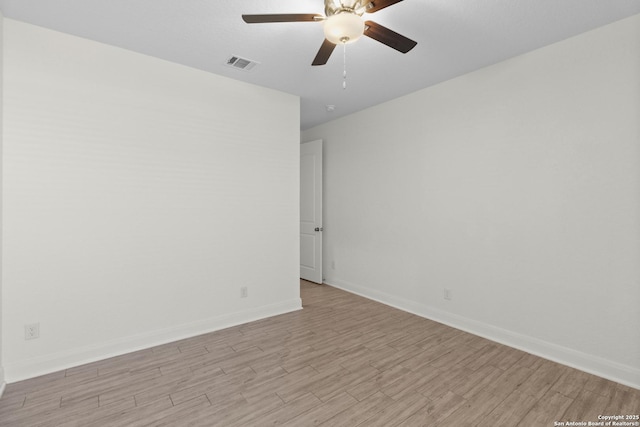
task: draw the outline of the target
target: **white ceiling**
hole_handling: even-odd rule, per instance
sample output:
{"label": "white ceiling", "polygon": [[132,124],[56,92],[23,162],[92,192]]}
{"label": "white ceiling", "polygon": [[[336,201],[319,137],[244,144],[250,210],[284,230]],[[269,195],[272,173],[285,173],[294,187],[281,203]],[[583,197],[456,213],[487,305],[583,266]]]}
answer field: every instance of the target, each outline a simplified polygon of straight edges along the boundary
{"label": "white ceiling", "polygon": [[[310,66],[323,40],[322,24],[314,22],[291,23],[245,24],[240,14],[285,13],[325,13],[322,0],[0,0],[0,8],[7,17],[105,43],[240,80],[298,95],[301,99],[301,129],[305,129],[572,36],[640,12],[640,0],[406,0],[365,17],[419,42],[417,46],[405,55],[366,37],[347,47],[348,89],[342,90],[343,52],[338,46],[326,66]],[[254,70],[247,72],[230,68],[224,64],[232,54],[260,62]],[[334,112],[326,112],[329,104],[336,106]]]}

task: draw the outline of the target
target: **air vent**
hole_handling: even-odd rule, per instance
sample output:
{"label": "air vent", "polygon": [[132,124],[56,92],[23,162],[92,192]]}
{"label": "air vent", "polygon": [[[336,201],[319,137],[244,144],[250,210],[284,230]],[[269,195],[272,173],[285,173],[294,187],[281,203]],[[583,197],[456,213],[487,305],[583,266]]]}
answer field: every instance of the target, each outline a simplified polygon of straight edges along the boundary
{"label": "air vent", "polygon": [[227,60],[226,64],[231,67],[245,71],[251,71],[258,63],[258,62],[237,56],[232,56]]}

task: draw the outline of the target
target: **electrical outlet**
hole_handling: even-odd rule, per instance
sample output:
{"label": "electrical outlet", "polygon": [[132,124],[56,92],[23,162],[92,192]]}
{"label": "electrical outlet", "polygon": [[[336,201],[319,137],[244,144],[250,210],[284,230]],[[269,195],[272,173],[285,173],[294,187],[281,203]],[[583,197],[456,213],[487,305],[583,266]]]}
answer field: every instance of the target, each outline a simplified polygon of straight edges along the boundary
{"label": "electrical outlet", "polygon": [[243,298],[247,298],[248,296],[248,288],[245,286],[244,286],[240,288],[240,297]]}
{"label": "electrical outlet", "polygon": [[29,324],[25,325],[25,340],[30,340],[39,338],[39,323],[34,323],[36,324]]}
{"label": "electrical outlet", "polygon": [[444,291],[444,295],[443,295],[445,300],[452,300],[452,291],[449,289],[445,288]]}

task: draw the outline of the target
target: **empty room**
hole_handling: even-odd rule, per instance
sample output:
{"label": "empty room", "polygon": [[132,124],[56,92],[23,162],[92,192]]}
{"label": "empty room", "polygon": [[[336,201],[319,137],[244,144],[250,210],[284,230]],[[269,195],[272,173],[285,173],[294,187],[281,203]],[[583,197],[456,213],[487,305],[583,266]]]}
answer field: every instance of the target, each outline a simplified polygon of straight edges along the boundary
{"label": "empty room", "polygon": [[0,426],[517,426],[640,426],[640,1],[631,0],[0,0]]}

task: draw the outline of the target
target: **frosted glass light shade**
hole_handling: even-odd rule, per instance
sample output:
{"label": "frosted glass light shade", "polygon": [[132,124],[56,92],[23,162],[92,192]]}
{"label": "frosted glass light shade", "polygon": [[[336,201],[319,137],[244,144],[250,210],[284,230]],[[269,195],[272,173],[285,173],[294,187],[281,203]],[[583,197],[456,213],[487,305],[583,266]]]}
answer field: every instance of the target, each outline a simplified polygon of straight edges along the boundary
{"label": "frosted glass light shade", "polygon": [[338,13],[327,18],[324,23],[324,33],[326,39],[335,44],[352,43],[359,39],[363,34],[365,26],[361,17],[353,13]]}

